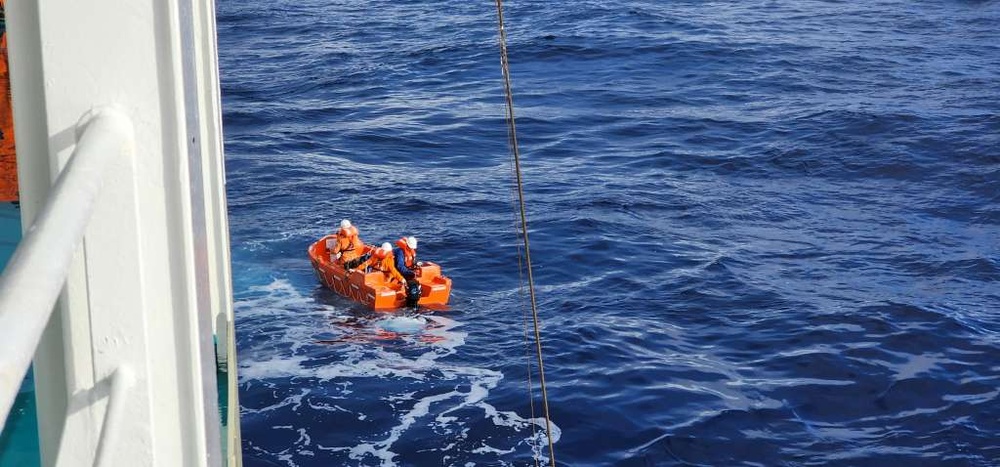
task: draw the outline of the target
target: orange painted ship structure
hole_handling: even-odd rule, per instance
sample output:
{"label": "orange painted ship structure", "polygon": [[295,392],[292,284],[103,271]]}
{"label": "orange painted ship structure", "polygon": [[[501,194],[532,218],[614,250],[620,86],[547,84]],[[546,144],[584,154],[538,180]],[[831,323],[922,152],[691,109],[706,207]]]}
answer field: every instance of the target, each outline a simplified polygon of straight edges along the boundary
{"label": "orange painted ship structure", "polygon": [[13,124],[11,103],[9,73],[7,57],[7,37],[5,31],[5,7],[6,0],[0,0],[0,15],[2,15],[3,24],[0,28],[0,201],[17,201],[19,197]]}
{"label": "orange painted ship structure", "polygon": [[[336,261],[331,261],[328,244],[336,241],[336,235],[328,235],[313,243],[308,250],[312,264],[318,278],[326,287],[343,296],[366,305],[375,310],[390,310],[404,307],[406,297],[405,286],[386,279],[385,274],[378,271],[366,273],[358,269],[347,271]],[[441,274],[440,266],[432,262],[423,261],[413,270],[420,284],[421,294],[418,305],[431,308],[442,307],[449,302],[452,280]],[[366,251],[370,250],[372,246],[366,246]]]}

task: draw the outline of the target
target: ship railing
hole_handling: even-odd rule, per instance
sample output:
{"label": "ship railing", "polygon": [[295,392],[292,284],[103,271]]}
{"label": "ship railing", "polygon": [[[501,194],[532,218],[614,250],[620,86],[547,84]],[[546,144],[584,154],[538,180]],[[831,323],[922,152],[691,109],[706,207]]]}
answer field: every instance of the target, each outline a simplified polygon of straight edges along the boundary
{"label": "ship railing", "polygon": [[[102,187],[102,179],[115,158],[132,157],[134,153],[134,138],[132,125],[127,116],[113,109],[104,109],[87,114],[78,126],[78,143],[57,177],[46,200],[35,221],[26,231],[0,277],[0,419],[4,425],[68,275],[73,258],[83,238]],[[108,401],[108,408],[98,450],[96,465],[101,465],[109,443],[114,434],[121,399],[129,384],[130,368],[120,366],[103,381]]]}

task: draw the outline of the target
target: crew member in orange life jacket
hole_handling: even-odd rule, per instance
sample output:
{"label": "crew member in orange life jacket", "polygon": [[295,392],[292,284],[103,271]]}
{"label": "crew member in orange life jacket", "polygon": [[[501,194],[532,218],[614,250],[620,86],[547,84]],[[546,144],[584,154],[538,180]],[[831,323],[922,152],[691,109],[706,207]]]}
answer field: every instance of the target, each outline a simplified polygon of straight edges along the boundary
{"label": "crew member in orange life jacket", "polygon": [[395,261],[395,267],[408,281],[415,279],[415,273],[411,270],[417,267],[416,255],[417,239],[412,236],[400,238],[396,243],[396,248],[393,249],[393,254]]}
{"label": "crew member in orange life jacket", "polygon": [[393,280],[402,285],[406,283],[405,279],[395,267],[392,251],[392,247],[388,242],[384,242],[381,247],[373,250],[369,257],[358,267],[362,269],[369,267],[373,270],[382,272],[389,277],[386,278],[391,281]]}
{"label": "crew member in orange life jacket", "polygon": [[362,262],[367,258],[362,258],[364,251],[364,244],[360,238],[358,230],[349,220],[345,219],[340,222],[340,229],[336,232],[337,241],[330,253],[347,269],[352,269]]}
{"label": "crew member in orange life jacket", "polygon": [[393,254],[395,262],[395,267],[406,280],[406,305],[412,307],[417,307],[421,294],[421,288],[414,271],[419,265],[416,258],[417,239],[412,236],[400,238],[396,243],[397,248],[393,249]]}

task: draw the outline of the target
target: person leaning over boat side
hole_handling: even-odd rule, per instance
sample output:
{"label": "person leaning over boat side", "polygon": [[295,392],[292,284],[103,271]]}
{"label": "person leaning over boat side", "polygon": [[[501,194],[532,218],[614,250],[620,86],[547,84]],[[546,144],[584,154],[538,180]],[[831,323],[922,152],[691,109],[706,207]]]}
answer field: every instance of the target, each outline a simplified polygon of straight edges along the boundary
{"label": "person leaning over boat side", "polygon": [[400,284],[405,284],[406,280],[395,267],[392,247],[387,241],[378,248],[374,249],[369,258],[357,267],[363,270],[370,267],[374,271],[378,271],[383,272],[386,276],[387,281],[392,282],[394,281]]}
{"label": "person leaning over boat side", "polygon": [[396,241],[396,248],[392,249],[396,268],[406,280],[407,306],[416,306],[419,300],[421,294],[420,285],[416,278],[416,274],[413,270],[417,268],[418,264],[416,259],[417,239],[411,235],[407,237],[403,237]]}
{"label": "person leaning over boat side", "polygon": [[343,219],[340,224],[340,229],[336,232],[337,240],[335,248],[331,252],[339,262],[343,265],[345,269],[353,269],[366,260],[363,256],[365,248],[364,244],[360,238],[358,230],[348,219]]}
{"label": "person leaning over boat side", "polygon": [[403,237],[396,241],[396,248],[393,248],[393,252],[396,269],[408,280],[415,279],[415,273],[411,270],[417,267],[416,259],[417,239],[412,236],[407,237]]}

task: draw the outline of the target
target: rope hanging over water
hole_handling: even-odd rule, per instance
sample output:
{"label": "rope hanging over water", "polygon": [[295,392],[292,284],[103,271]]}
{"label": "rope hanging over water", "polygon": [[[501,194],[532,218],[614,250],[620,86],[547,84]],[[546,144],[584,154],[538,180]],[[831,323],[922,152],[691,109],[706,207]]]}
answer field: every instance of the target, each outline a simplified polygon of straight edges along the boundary
{"label": "rope hanging over water", "polygon": [[522,175],[520,167],[520,155],[517,141],[512,92],[503,13],[503,0],[496,0],[497,14],[499,30],[500,57],[504,83],[506,106],[506,120],[508,128],[508,142],[513,156],[514,170],[516,181],[524,254],[534,331],[536,353],[549,453],[549,460],[552,467],[556,466],[547,394],[547,390],[543,367],[540,327],[531,263]]}

